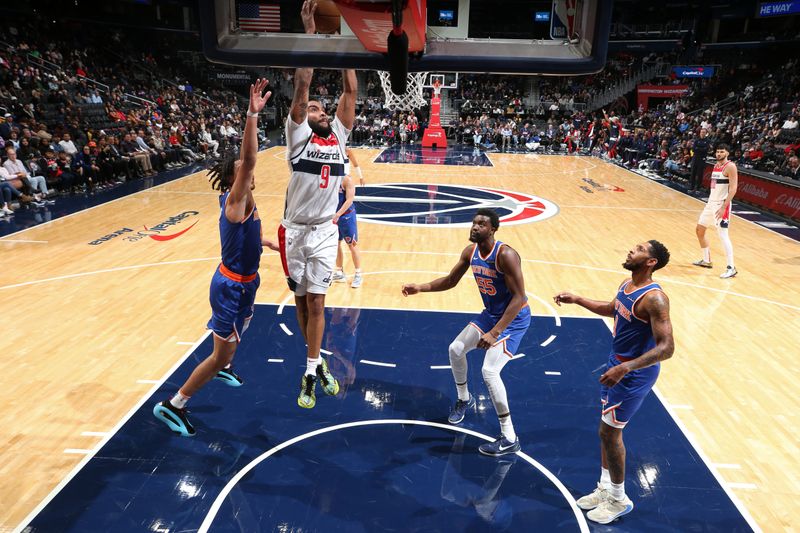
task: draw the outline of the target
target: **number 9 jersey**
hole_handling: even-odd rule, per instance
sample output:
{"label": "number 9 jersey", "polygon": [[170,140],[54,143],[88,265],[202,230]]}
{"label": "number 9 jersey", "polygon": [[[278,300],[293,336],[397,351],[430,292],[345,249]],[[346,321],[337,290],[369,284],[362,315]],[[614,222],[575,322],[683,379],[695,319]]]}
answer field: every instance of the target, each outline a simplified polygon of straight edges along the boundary
{"label": "number 9 jersey", "polygon": [[336,117],[330,121],[331,133],[328,137],[323,138],[313,133],[307,119],[300,124],[295,124],[290,115],[286,121],[287,159],[291,172],[291,177],[287,189],[284,220],[294,224],[315,225],[331,221],[337,210],[338,194],[342,180],[346,173],[347,158],[345,150],[346,142],[350,132]]}

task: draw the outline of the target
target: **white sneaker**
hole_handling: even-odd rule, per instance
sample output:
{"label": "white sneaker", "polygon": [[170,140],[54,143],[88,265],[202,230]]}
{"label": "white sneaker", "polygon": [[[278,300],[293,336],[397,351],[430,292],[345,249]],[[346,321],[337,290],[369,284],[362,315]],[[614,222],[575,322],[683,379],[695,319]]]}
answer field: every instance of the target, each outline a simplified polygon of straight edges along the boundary
{"label": "white sneaker", "polygon": [[6,207],[2,207],[1,209],[0,207],[0,212],[7,215],[12,215],[14,212],[10,209]]}
{"label": "white sneaker", "polygon": [[357,288],[361,286],[362,284],[362,277],[361,273],[356,273],[353,278],[352,282],[351,283],[351,288]]}
{"label": "white sneaker", "polygon": [[608,498],[608,492],[599,482],[596,489],[593,492],[578,499],[576,503],[578,507],[584,510],[590,510],[595,508],[604,500]]}
{"label": "white sneaker", "polygon": [[345,274],[342,270],[338,270],[333,273],[332,280],[332,282],[338,282],[340,283],[345,282],[346,278]]}
{"label": "white sneaker", "polygon": [[737,275],[738,271],[732,266],[727,266],[727,267],[726,271],[722,274],[721,273],[720,278],[725,279],[731,278]]}
{"label": "white sneaker", "polygon": [[587,513],[587,518],[595,522],[602,524],[607,524],[631,512],[634,506],[631,500],[625,495],[622,500],[615,500],[609,494],[607,498],[600,502],[596,508]]}

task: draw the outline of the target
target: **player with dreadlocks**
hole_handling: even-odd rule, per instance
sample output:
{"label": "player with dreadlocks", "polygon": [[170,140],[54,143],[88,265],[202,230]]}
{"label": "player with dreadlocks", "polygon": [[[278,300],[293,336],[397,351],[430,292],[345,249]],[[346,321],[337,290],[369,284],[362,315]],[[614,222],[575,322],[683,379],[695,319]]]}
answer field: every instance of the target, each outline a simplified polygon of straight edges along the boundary
{"label": "player with dreadlocks", "polygon": [[239,160],[231,150],[209,170],[209,179],[213,189],[220,191],[220,214],[219,223],[222,260],[212,279],[210,293],[212,315],[207,327],[212,330],[214,345],[212,354],[197,366],[188,379],[172,398],[155,405],[153,411],[155,417],[162,421],[173,431],[183,436],[193,436],[196,431],[187,418],[185,406],[189,399],[214,377],[231,386],[238,387],[243,383],[230,366],[242,334],[246,331],[253,314],[255,295],[260,283],[258,271],[263,245],[277,251],[278,247],[270,241],[263,239],[260,220],[252,191],[256,188],[254,172],[258,147],[258,116],[272,92],[264,92],[269,81],[260,78],[250,88],[250,100]]}

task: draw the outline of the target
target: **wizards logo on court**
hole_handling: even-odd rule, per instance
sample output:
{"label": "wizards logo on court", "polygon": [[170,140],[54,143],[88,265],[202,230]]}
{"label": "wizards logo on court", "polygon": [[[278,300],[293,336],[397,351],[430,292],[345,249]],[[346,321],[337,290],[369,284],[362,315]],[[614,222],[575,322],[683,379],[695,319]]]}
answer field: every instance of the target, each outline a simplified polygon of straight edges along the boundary
{"label": "wizards logo on court", "polygon": [[400,225],[432,225],[452,227],[469,227],[476,210],[480,208],[491,208],[499,214],[501,225],[520,224],[544,220],[558,214],[558,207],[551,201],[525,193],[508,191],[490,187],[408,183],[396,183],[357,187],[355,200],[359,220],[383,224]]}

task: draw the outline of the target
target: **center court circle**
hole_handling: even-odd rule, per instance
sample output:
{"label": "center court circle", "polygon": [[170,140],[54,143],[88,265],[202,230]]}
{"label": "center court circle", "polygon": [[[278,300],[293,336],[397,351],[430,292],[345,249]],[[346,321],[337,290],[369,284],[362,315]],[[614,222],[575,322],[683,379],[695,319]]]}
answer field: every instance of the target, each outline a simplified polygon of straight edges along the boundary
{"label": "center court circle", "polygon": [[464,530],[495,531],[528,529],[534,524],[537,530],[589,531],[585,519],[564,485],[542,465],[524,453],[495,459],[481,456],[476,449],[479,444],[494,439],[469,429],[421,420],[386,419],[352,422],[319,429],[291,439],[267,451],[249,463],[229,481],[212,505],[199,531],[271,530],[278,527],[290,530],[349,531],[397,530],[441,531]]}

